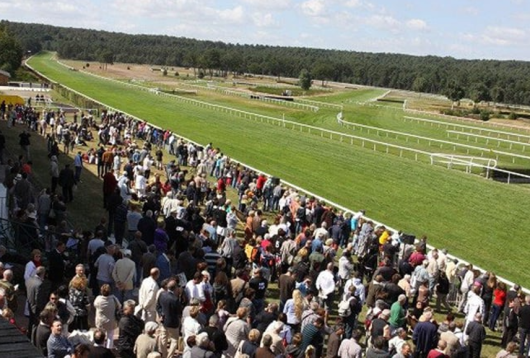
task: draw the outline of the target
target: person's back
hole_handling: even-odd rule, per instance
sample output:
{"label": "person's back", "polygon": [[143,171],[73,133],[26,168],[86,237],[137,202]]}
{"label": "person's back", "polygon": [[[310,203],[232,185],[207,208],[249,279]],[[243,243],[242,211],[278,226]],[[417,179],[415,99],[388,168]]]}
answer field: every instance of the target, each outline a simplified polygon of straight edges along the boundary
{"label": "person's back", "polygon": [[193,346],[191,349],[191,357],[196,358],[194,357],[201,358],[209,358],[214,356],[214,353],[203,348],[198,346]]}
{"label": "person's back", "polygon": [[134,350],[136,354],[136,358],[147,358],[148,354],[156,349],[156,347],[157,343],[155,338],[145,333],[139,335],[135,342],[134,349]]}
{"label": "person's back", "polygon": [[254,358],[275,358],[275,354],[269,349],[271,348],[263,347],[259,347],[255,352]]}

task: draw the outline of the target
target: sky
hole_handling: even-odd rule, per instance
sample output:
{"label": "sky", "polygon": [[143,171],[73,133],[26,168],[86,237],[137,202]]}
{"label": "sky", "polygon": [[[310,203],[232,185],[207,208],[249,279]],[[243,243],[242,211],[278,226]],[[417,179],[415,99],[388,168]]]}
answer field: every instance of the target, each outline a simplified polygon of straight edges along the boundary
{"label": "sky", "polygon": [[77,27],[137,34],[158,34],[243,44],[256,44],[334,49],[371,52],[402,53],[416,55],[431,55],[473,59],[530,60],[530,0],[275,0],[30,0],[0,0],[0,18],[8,21],[39,23],[60,26]]}

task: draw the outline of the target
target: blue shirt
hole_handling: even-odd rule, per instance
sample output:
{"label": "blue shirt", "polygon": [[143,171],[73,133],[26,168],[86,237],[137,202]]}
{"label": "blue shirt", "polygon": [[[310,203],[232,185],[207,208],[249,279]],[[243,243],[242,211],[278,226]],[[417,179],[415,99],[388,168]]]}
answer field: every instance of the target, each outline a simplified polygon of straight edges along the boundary
{"label": "blue shirt", "polygon": [[82,167],[83,165],[82,159],[81,155],[77,154],[79,155],[76,155],[74,159],[74,163],[75,167]]}
{"label": "blue shirt", "polygon": [[[321,240],[319,238],[315,238],[312,242],[312,252],[318,251],[316,250],[318,249],[322,249],[323,245]],[[321,252],[320,250],[319,252]]]}

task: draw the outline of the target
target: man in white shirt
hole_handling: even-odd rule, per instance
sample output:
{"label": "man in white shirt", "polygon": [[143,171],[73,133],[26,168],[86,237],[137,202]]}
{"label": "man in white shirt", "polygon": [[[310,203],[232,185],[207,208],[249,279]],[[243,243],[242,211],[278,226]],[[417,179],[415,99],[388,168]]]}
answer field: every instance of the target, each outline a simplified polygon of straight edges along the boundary
{"label": "man in white shirt", "polygon": [[361,336],[360,330],[354,330],[350,339],[343,339],[342,343],[341,343],[337,354],[341,358],[362,358],[362,349],[358,342]]}
{"label": "man in white shirt", "polygon": [[203,279],[203,275],[199,272],[195,273],[195,274],[193,279],[189,281],[186,285],[185,290],[188,300],[190,300],[194,298],[198,299],[201,303],[205,301],[205,296],[203,288],[203,286],[201,283]]}
{"label": "man in white shirt", "polygon": [[483,299],[479,296],[480,290],[480,286],[474,285],[468,292],[467,302],[464,308],[464,312],[466,315],[466,328],[469,323],[474,321],[476,313],[484,314],[485,309],[485,305]]}
{"label": "man in white shirt", "polygon": [[150,272],[150,276],[143,280],[139,292],[139,305],[137,306],[137,310],[142,310],[141,314],[141,318],[146,322],[155,322],[156,318],[156,301],[157,294],[159,287],[157,283],[160,273],[158,268],[152,268]]}
{"label": "man in white shirt", "polygon": [[323,305],[326,310],[331,310],[332,305],[335,293],[335,277],[333,273],[334,264],[328,262],[327,269],[321,272],[318,276],[316,282],[316,287],[319,291],[319,298],[321,301],[321,305]]}

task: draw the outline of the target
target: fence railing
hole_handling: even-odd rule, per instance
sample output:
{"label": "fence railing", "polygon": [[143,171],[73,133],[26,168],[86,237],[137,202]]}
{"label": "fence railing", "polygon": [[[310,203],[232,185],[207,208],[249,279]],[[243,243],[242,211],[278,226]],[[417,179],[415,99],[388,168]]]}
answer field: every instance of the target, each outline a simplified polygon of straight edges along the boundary
{"label": "fence railing", "polygon": [[300,103],[295,102],[297,101],[290,101],[273,98],[270,98],[265,95],[258,93],[248,93],[230,90],[226,88],[221,87],[210,84],[203,88],[215,91],[220,92],[226,95],[238,96],[239,97],[267,102],[284,106],[298,108],[315,112],[317,112],[320,108],[316,106]]}
{"label": "fence railing", "polygon": [[456,138],[459,139],[461,135],[465,137],[467,141],[470,141],[470,138],[475,138],[475,142],[478,143],[478,139],[486,139],[486,144],[489,144],[489,141],[493,141],[497,142],[497,147],[500,147],[500,143],[505,143],[509,144],[509,149],[513,149],[513,144],[518,145],[522,147],[521,151],[523,152],[527,149],[525,148],[530,145],[529,143],[507,140],[509,139],[498,138],[494,138],[489,136],[485,136],[477,134],[458,131],[452,130],[447,130],[447,135],[450,139],[450,134],[456,134]]}
{"label": "fence railing", "polygon": [[[315,197],[316,199],[324,201],[334,207],[345,212],[357,212],[358,210],[351,209],[327,199],[317,194],[307,190],[295,184],[282,179],[281,183],[286,186],[297,190],[309,196]],[[146,120],[137,117],[122,110],[110,106],[102,102],[89,97],[90,96],[85,96],[86,98],[99,104],[113,111],[122,113],[140,122],[146,122]],[[233,158],[231,160],[253,171],[265,174],[264,175],[272,177],[272,175]],[[400,231],[392,227],[369,217],[366,218],[373,221],[376,225],[384,225],[387,229],[396,232]],[[468,264],[468,262],[451,254],[446,255],[452,259],[458,259],[461,264]],[[197,142],[185,137],[179,136],[184,140],[193,143],[198,146],[204,146],[204,144]],[[513,286],[513,282],[499,276],[496,277],[498,279],[508,285]],[[485,272],[486,270],[478,266],[473,265],[475,269]],[[56,82],[41,74],[42,77],[45,78],[52,83],[58,83]],[[39,73],[28,64],[26,59],[26,66],[37,73]],[[431,245],[427,245],[428,249],[432,250],[436,248]],[[162,128],[150,123],[151,126],[162,130]],[[525,293],[530,294],[530,290],[523,288]],[[75,94],[80,92],[74,90]],[[62,85],[66,88],[69,87]]]}
{"label": "fence railing", "polygon": [[[512,159],[512,163],[515,163],[515,158],[530,160],[530,156],[528,156],[486,148],[453,142],[427,137],[396,131],[350,122],[339,119],[338,122],[348,127],[358,127],[362,133],[363,129],[367,130],[368,135],[372,131],[376,133],[379,136],[382,132],[388,138],[390,134],[394,134],[398,140],[399,136],[405,137],[406,142],[409,142],[409,138],[415,139],[418,144],[422,141],[426,142],[430,146],[434,143],[440,143],[440,149],[442,149],[444,145],[451,147],[456,151],[457,146],[458,147],[465,149],[467,154],[470,154],[470,150],[474,150],[479,151],[481,156],[493,153],[496,155],[496,160],[499,160],[499,155],[503,155]],[[448,130],[448,132],[463,133],[461,132]],[[512,149],[511,144],[509,149]],[[516,143],[522,144],[518,142],[512,142]]]}
{"label": "fence railing", "polygon": [[407,101],[405,100],[403,107],[403,111],[416,114],[433,116],[453,121],[457,121],[465,123],[473,123],[474,125],[486,127],[494,127],[507,129],[508,128],[524,132],[530,132],[530,127],[526,127],[504,123],[497,123],[489,121],[480,121],[470,118],[454,116],[447,115],[439,113],[435,113],[426,111],[412,109],[406,108]]}
{"label": "fence railing", "polygon": [[323,108],[338,109],[342,111],[343,111],[343,105],[339,105],[332,103],[317,101],[311,100],[304,98],[295,98],[294,100],[295,102],[306,103],[318,106],[318,107]]}

